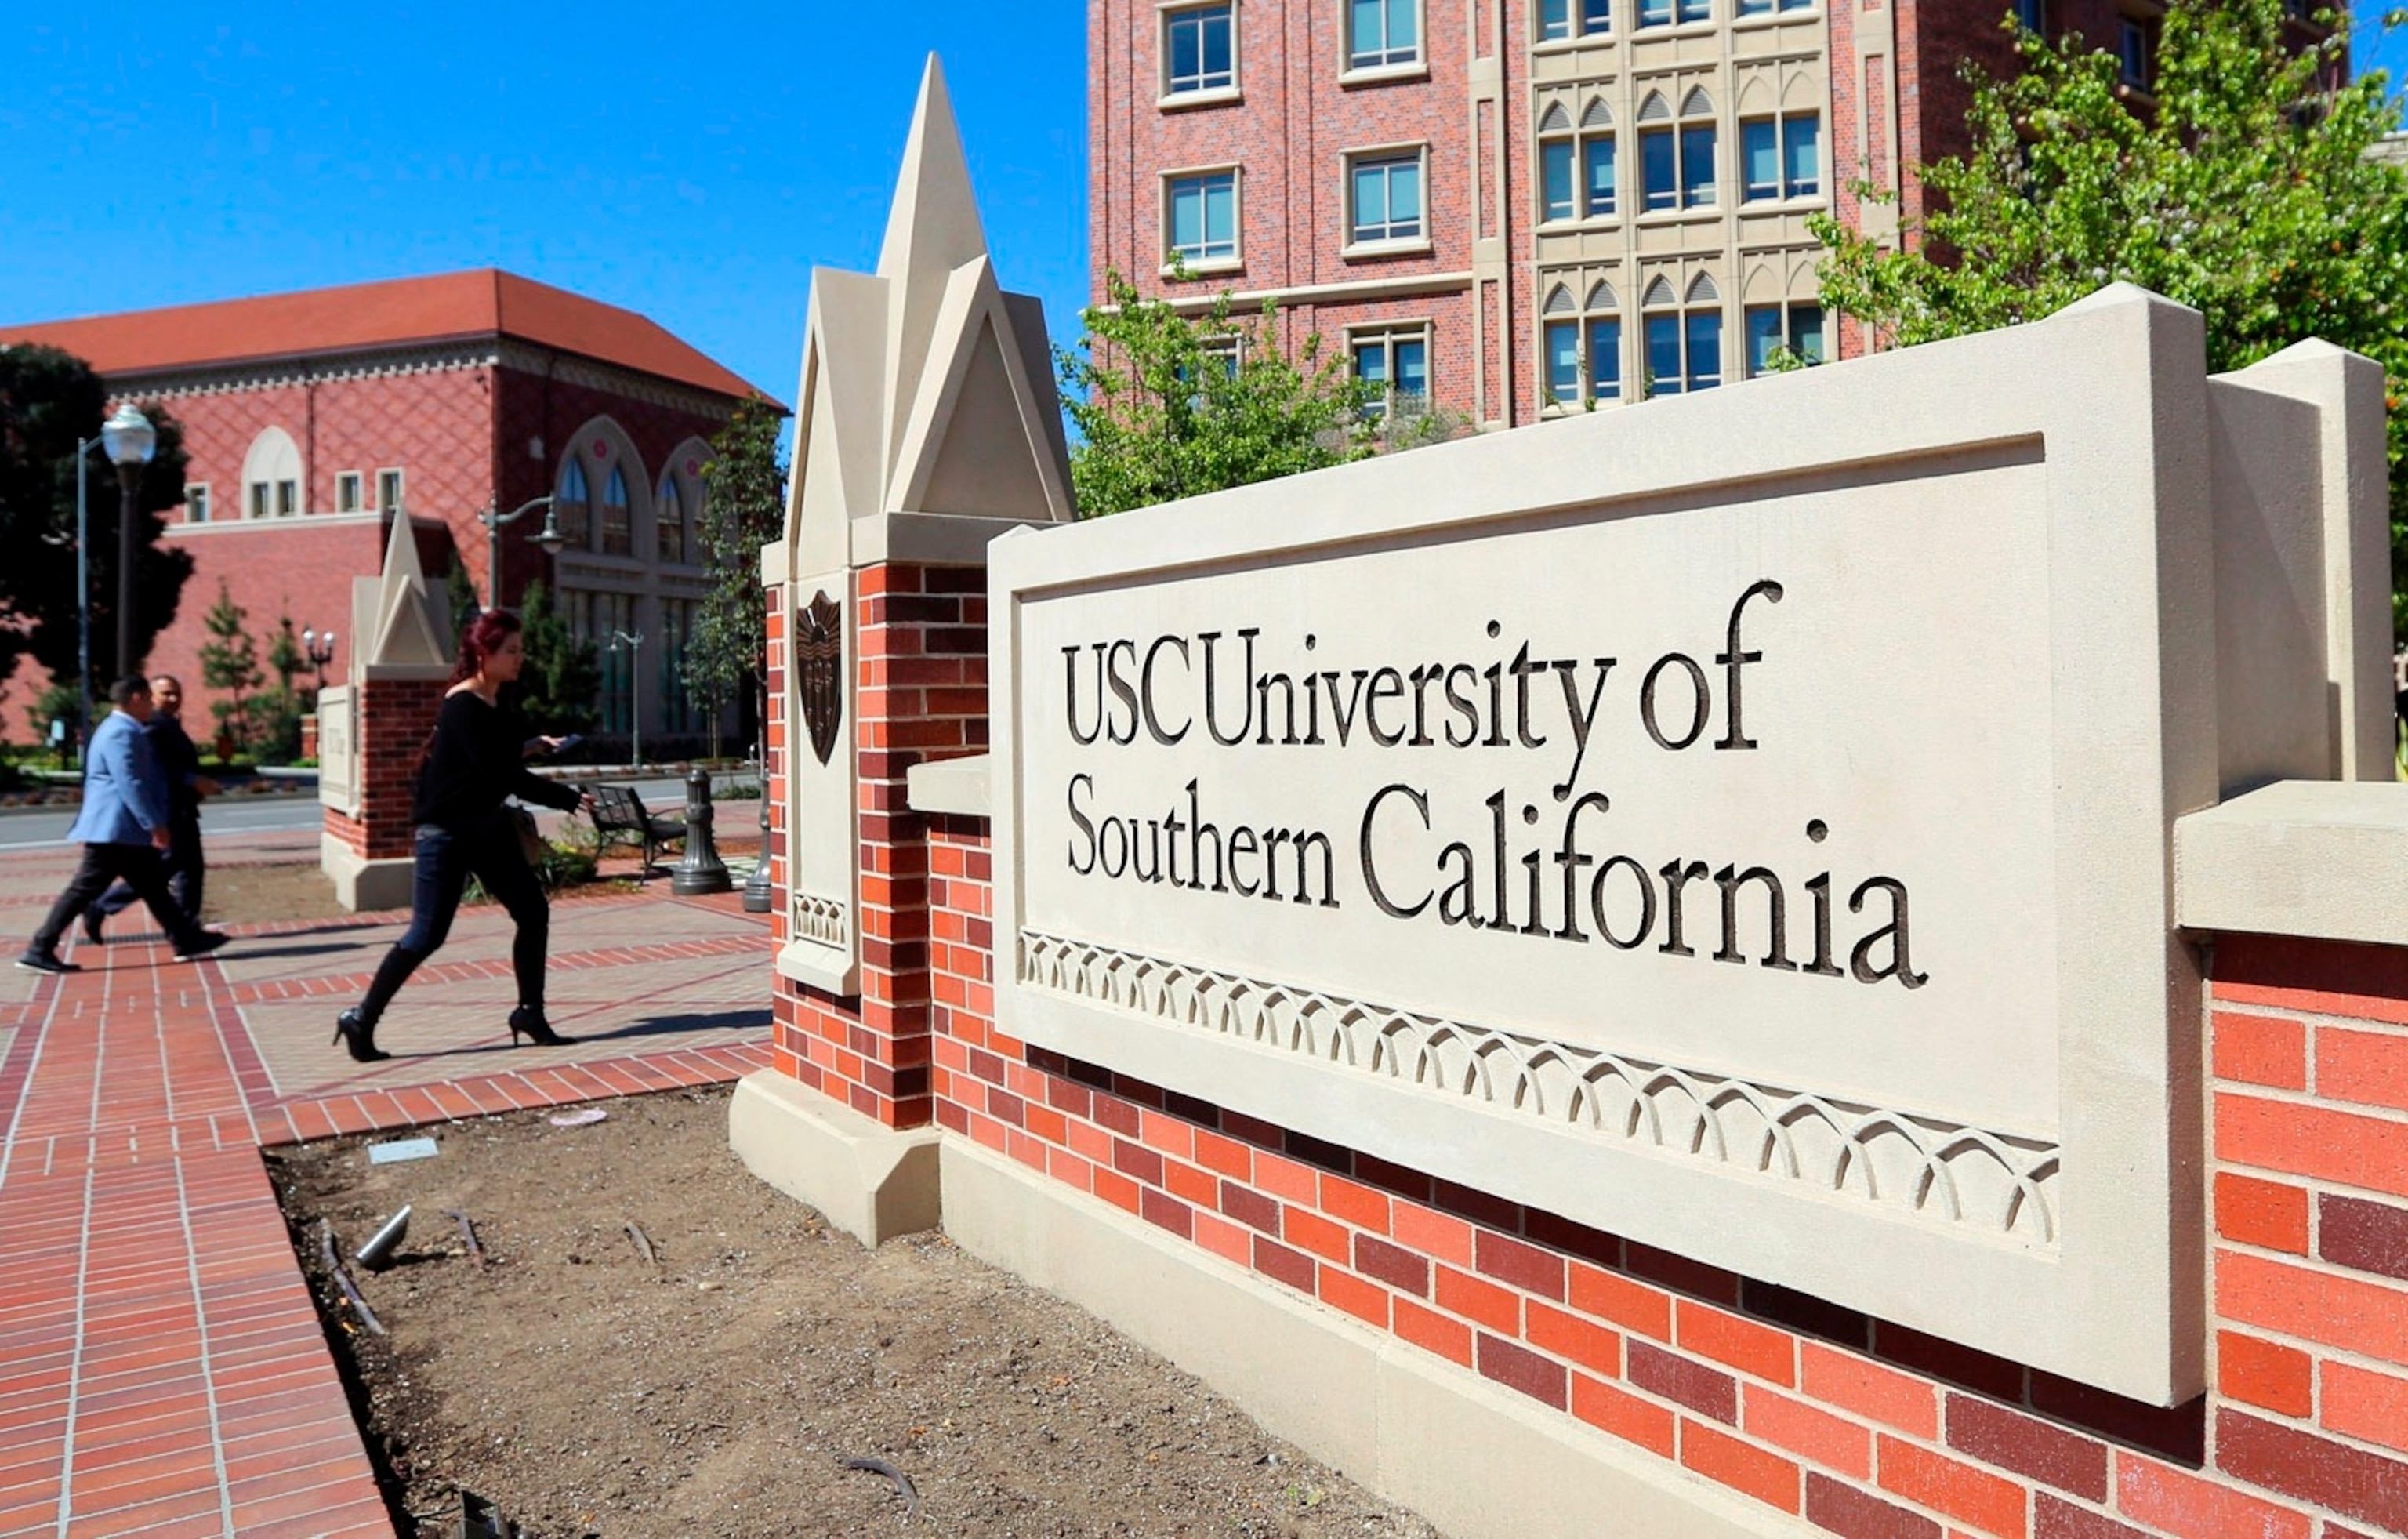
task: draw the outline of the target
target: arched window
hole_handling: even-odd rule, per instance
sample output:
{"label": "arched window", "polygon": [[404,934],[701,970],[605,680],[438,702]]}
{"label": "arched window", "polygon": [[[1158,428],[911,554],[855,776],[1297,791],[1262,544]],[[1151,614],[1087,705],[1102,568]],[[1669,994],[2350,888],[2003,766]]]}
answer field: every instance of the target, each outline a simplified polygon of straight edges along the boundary
{"label": "arched window", "polygon": [[600,505],[598,550],[605,554],[626,555],[632,553],[632,527],[627,482],[620,467],[614,463],[608,476]]}
{"label": "arched window", "polygon": [[590,492],[584,469],[573,453],[566,462],[555,496],[554,505],[560,529],[570,547],[583,549],[590,540]]}
{"label": "arched window", "polygon": [[277,425],[264,428],[255,438],[244,459],[244,514],[251,518],[289,517],[303,511],[300,496],[302,470],[299,450],[290,434]]}
{"label": "arched window", "polygon": [[1715,127],[1712,99],[1701,90],[1692,89],[1684,100],[1676,122],[1663,96],[1652,93],[1641,109],[1641,155],[1646,210],[1656,210],[1713,207],[1715,202]]}
{"label": "arched window", "polygon": [[1700,273],[1691,283],[1684,298],[1676,298],[1671,283],[1660,275],[1648,286],[1644,297],[1646,353],[1650,395],[1669,395],[1713,388],[1722,382],[1723,314],[1718,290],[1710,278]]}
{"label": "arched window", "polygon": [[659,561],[667,564],[683,564],[686,560],[687,529],[682,499],[675,476],[665,474],[655,499],[656,553]]}
{"label": "arched window", "polygon": [[1558,407],[1585,406],[1622,398],[1622,324],[1617,297],[1609,283],[1599,280],[1590,286],[1584,301],[1576,301],[1570,288],[1558,282],[1549,293],[1541,308],[1542,351],[1547,404]]}
{"label": "arched window", "polygon": [[1590,101],[1576,129],[1561,103],[1550,107],[1540,125],[1541,219],[1548,222],[1601,217],[1616,212],[1616,157],[1612,114],[1602,100]]}

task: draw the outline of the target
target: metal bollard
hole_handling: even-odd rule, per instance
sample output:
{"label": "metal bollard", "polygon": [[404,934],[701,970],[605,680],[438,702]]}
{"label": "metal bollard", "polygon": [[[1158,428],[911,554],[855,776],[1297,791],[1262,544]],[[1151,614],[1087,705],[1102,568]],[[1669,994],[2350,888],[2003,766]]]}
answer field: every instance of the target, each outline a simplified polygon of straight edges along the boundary
{"label": "metal bollard", "polygon": [[773,905],[771,875],[771,824],[765,750],[756,749],[757,785],[760,793],[758,817],[760,843],[757,864],[744,889],[743,907],[746,912],[764,913],[771,912]]}
{"label": "metal bollard", "polygon": [[732,890],[732,879],[716,849],[712,832],[713,812],[710,794],[711,781],[708,770],[696,766],[687,778],[686,826],[682,855],[672,875],[672,893],[682,896],[722,893]]}

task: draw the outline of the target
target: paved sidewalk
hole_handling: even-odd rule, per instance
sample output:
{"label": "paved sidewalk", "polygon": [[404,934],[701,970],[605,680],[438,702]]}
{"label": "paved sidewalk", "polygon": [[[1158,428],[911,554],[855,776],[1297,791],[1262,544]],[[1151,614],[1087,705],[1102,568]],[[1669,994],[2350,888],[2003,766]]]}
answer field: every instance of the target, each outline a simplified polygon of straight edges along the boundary
{"label": "paved sidewalk", "polygon": [[[552,907],[549,1014],[579,1044],[512,1049],[505,1022],[511,1002],[509,920],[492,909],[464,911],[445,949],[411,981],[378,1031],[393,1060],[356,1066],[330,1041],[335,1013],[359,992],[405,915],[229,928],[241,939],[200,964],[176,964],[137,908],[117,920],[108,947],[62,948],[85,971],[59,978],[0,971],[0,1535],[390,1535],[394,1532],[259,1156],[262,1145],[731,1079],[767,1064],[768,931],[732,897],[678,900],[659,877],[641,895],[564,899]],[[0,856],[0,943],[12,958],[73,866],[73,849]],[[210,842],[213,864],[290,860],[317,840],[271,835]]]}

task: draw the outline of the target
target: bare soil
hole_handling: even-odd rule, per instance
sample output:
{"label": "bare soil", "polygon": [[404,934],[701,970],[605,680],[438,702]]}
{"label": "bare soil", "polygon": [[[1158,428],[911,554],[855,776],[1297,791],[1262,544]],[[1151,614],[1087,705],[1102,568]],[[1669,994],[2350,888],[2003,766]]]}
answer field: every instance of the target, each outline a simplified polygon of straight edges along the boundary
{"label": "bare soil", "polygon": [[[564,1129],[537,1111],[434,1127],[438,1157],[376,1167],[357,1139],[268,1152],[271,1172],[405,1535],[455,1532],[461,1487],[487,1499],[529,1535],[789,1536],[932,1533],[970,1536],[1205,1535],[1438,1539],[1436,1531],[1268,1435],[1232,1404],[1084,1313],[965,1254],[939,1234],[905,1237],[870,1251],[748,1173],[726,1148],[724,1089],[602,1101],[605,1121]],[[391,1335],[369,1335],[329,1280],[320,1257],[320,1225],[330,1220],[347,1255],[405,1201],[415,1209],[409,1234],[388,1271],[352,1273]],[[916,1516],[882,1474],[843,1466],[847,1457],[885,1460],[916,1487]],[[448,1208],[469,1215],[485,1260],[471,1259]]]}
{"label": "bare soil", "polygon": [[[346,919],[351,916],[337,900],[332,881],[317,864],[224,864],[208,866],[204,895],[203,918],[208,923],[246,923],[268,919],[288,920]],[[137,910],[135,920],[138,925],[148,918]]]}

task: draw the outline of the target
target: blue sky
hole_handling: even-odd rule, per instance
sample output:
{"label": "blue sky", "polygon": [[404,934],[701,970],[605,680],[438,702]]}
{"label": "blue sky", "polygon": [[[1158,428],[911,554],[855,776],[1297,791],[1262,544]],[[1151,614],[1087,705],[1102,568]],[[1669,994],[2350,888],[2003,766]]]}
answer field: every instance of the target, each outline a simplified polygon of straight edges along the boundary
{"label": "blue sky", "polygon": [[781,400],[794,396],[810,268],[873,266],[925,54],[940,52],[1002,282],[1043,298],[1056,337],[1074,336],[1086,284],[1084,6],[1072,0],[987,7],[780,0],[714,0],[710,5],[484,3],[234,4],[162,7],[8,5],[0,40],[0,322],[29,321],[494,265],[647,314]]}
{"label": "blue sky", "polygon": [[[793,396],[810,267],[872,266],[924,54],[941,52],[1002,280],[1043,298],[1057,340],[1073,337],[1086,282],[1084,0],[982,7],[781,0],[722,0],[688,7],[612,0],[308,6],[240,0],[208,6],[74,8],[36,0],[0,22],[0,322],[35,320],[494,265],[646,313],[783,400]],[[2408,67],[2408,36],[2394,34],[2361,50],[2362,63]]]}

